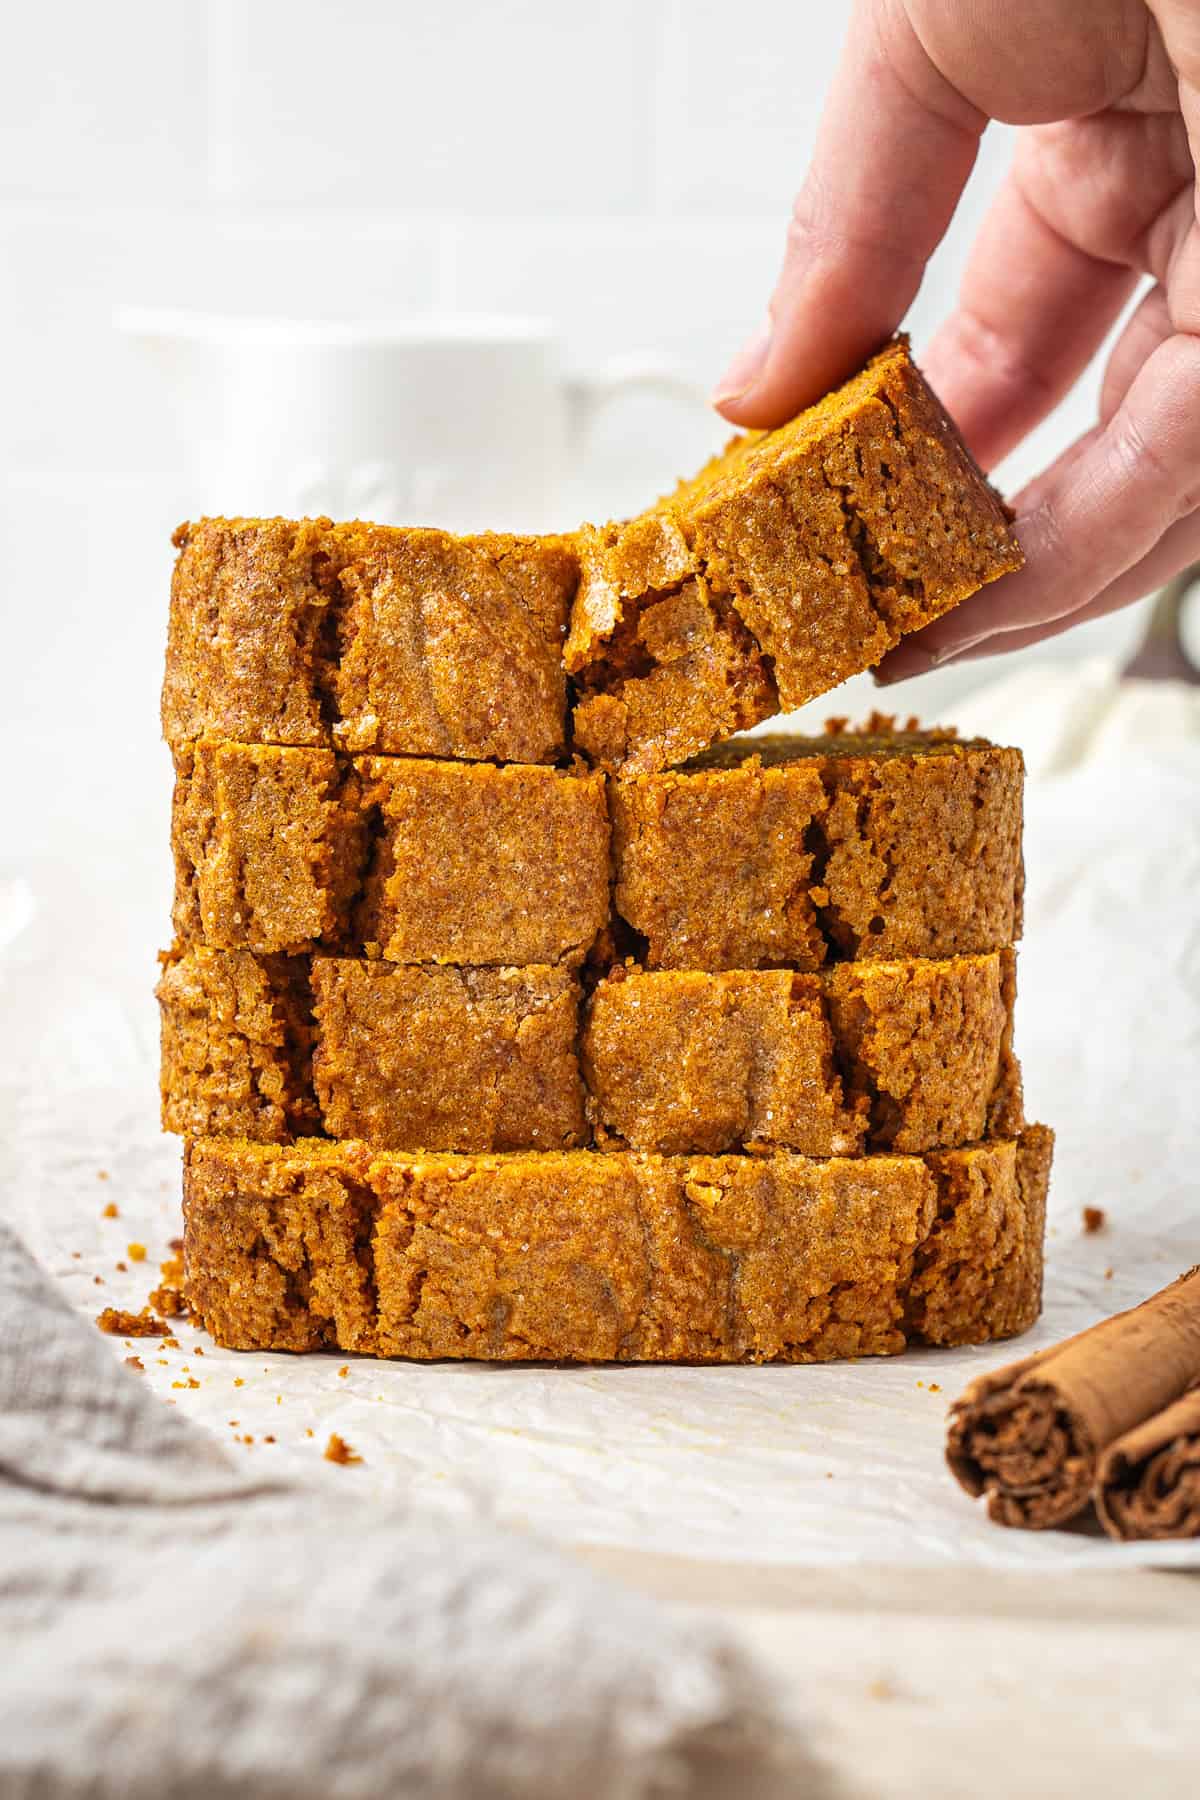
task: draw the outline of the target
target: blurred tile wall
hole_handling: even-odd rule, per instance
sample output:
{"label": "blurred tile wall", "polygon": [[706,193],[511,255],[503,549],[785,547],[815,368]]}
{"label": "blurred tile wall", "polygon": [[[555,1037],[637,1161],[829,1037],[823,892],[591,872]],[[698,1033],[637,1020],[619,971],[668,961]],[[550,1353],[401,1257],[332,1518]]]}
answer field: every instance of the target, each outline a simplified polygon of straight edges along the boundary
{"label": "blurred tile wall", "polygon": [[[591,369],[616,352],[667,350],[706,387],[762,311],[847,15],[842,0],[602,0],[460,0],[452,7],[416,0],[45,0],[8,13],[0,78],[0,508],[11,649],[34,658],[26,689],[36,707],[38,657],[54,672],[59,705],[86,711],[108,682],[128,691],[138,742],[153,709],[171,523],[189,509],[157,365],[111,327],[118,303],[160,303],[227,312],[327,317],[500,309],[553,315],[570,365]],[[641,397],[611,411],[596,432],[588,474],[591,513],[622,509],[671,480],[720,440],[726,428],[697,409]],[[918,341],[949,303],[971,230],[1003,170],[1009,147],[1002,132],[988,137],[972,187],[910,322]],[[1090,383],[1009,474],[1013,479],[1089,421],[1095,393]],[[1132,620],[1057,641],[1053,654],[1070,655],[1133,632]],[[52,648],[28,601],[36,593],[56,620]]]}

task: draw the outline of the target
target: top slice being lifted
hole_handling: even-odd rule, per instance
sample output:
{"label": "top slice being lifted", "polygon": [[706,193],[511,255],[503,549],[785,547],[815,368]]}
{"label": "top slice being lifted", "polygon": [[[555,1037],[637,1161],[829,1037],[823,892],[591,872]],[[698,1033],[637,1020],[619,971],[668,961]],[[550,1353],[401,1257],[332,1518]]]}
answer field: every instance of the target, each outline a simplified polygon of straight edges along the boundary
{"label": "top slice being lifted", "polygon": [[939,402],[911,361],[906,340],[896,339],[846,384],[776,431],[739,436],[697,476],[630,522],[580,533],[582,569],[564,660],[577,689],[573,737],[577,748],[613,772],[645,773],[676,763],[774,714],[797,707],[874,664],[904,635],[924,625],[1024,561],[1003,504],[974,463]]}
{"label": "top slice being lifted", "polygon": [[208,736],[250,743],[518,763],[558,763],[575,748],[612,773],[644,774],[679,762],[874,665],[892,644],[1023,561],[1003,505],[980,473],[899,339],[841,388],[776,432],[746,434],[676,492],[633,520],[562,536],[520,538],[306,520],[206,519],[178,531],[162,714],[165,737],[177,747]]}

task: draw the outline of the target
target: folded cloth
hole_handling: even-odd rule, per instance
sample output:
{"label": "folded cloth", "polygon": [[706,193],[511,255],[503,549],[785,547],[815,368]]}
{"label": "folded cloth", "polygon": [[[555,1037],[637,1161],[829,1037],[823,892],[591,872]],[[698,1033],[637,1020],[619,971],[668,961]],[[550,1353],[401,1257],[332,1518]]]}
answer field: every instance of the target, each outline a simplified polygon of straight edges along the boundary
{"label": "folded cloth", "polygon": [[751,1667],[715,1626],[679,1619],[534,1542],[408,1508],[303,1491],[240,1471],[219,1445],[140,1389],[0,1222],[0,1773],[3,1800],[151,1800],[198,1800],[423,1796],[423,1800],[631,1800],[659,1794],[758,1797],[813,1794],[823,1785]]}

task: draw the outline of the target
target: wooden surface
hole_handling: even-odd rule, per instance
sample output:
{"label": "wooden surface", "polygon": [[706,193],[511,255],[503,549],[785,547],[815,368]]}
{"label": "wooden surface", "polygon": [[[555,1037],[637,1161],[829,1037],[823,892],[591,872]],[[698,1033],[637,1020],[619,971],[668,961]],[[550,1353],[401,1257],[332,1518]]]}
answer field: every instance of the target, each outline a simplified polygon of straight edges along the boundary
{"label": "wooden surface", "polygon": [[700,1562],[592,1549],[586,1561],[681,1608],[719,1616],[780,1684],[825,1770],[824,1785],[805,1800],[824,1800],[993,1800],[1076,1800],[1082,1795],[1191,1800],[1200,1794],[1200,1574],[1136,1571],[1045,1577],[976,1569],[890,1570],[862,1566],[813,1570]]}

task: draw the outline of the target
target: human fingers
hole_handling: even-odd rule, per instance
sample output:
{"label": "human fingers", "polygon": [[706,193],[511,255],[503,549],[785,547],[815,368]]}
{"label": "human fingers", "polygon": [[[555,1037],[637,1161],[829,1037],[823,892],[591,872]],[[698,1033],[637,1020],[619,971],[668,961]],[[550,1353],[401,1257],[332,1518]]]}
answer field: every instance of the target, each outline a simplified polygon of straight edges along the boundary
{"label": "human fingers", "polygon": [[945,660],[945,664],[978,659],[1017,650],[1058,635],[1081,624],[1111,614],[1154,592],[1191,564],[1200,561],[1200,514],[1193,514],[1173,526],[1150,552],[1083,606],[1070,614],[1024,630],[996,634]]}
{"label": "human fingers", "polygon": [[1017,530],[1027,558],[1024,569],[981,590],[962,605],[904,641],[882,661],[877,676],[884,684],[937,666],[996,635],[1038,631],[1074,615],[1153,552],[1171,530],[1200,507],[1200,339],[1179,333],[1160,345],[1141,368],[1109,421],[1088,435],[1082,448],[1056,462],[1017,502]]}
{"label": "human fingers", "polygon": [[902,7],[857,3],[819,129],[813,162],[794,207],[783,268],[771,300],[768,323],[731,364],[714,395],[714,404],[731,422],[762,425],[781,422],[833,385],[892,333],[916,294],[927,260],[944,233],[974,161],[986,116],[957,93],[925,54]]}
{"label": "human fingers", "polygon": [[1039,206],[1038,136],[1032,133],[1021,139],[1014,165],[985,218],[969,258],[957,305],[922,354],[923,369],[981,465],[991,468],[1058,404],[1087,366],[1133,290],[1137,277],[1130,267],[1095,256],[1052,226]]}

